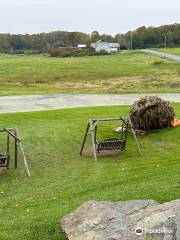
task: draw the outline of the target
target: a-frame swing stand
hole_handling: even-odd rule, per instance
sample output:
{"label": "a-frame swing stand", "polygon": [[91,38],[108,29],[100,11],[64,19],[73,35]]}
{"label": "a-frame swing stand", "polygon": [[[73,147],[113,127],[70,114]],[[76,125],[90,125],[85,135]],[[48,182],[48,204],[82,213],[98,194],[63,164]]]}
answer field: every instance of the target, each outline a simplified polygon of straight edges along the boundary
{"label": "a-frame swing stand", "polygon": [[[83,149],[84,149],[88,134],[89,135],[91,136],[92,148],[94,159],[95,160],[97,160],[97,152],[99,152],[101,150],[109,150],[118,149],[122,151],[125,150],[126,142],[128,132],[129,130],[132,134],[135,141],[136,146],[139,154],[140,155],[142,154],[141,151],[135,132],[131,122],[130,120],[131,119],[119,117],[121,118],[112,118],[94,119],[90,119],[87,125],[87,126],[84,138],[82,144],[80,152],[80,155],[84,154],[83,153]],[[103,140],[105,141],[98,142],[96,138],[97,131],[97,127],[98,123],[103,122],[111,122],[113,121],[118,121],[122,124],[121,133],[121,137],[119,138],[109,139]]]}
{"label": "a-frame swing stand", "polygon": [[18,146],[20,150],[23,158],[24,166],[28,176],[30,177],[30,173],[27,162],[23,147],[21,139],[18,131],[17,128],[0,128],[0,133],[5,133],[7,134],[7,138],[6,151],[5,155],[0,155],[0,167],[4,167],[8,169],[9,168],[10,150],[10,137],[14,139],[14,164],[15,168],[17,168],[18,162]]}

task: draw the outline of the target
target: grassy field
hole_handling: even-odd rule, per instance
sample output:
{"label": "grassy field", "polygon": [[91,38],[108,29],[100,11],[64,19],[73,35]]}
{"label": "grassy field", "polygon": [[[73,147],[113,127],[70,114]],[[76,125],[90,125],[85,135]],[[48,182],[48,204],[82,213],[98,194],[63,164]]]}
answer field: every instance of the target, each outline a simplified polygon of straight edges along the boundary
{"label": "grassy field", "polygon": [[[138,156],[132,137],[133,136],[129,136],[126,151],[120,154],[108,156],[99,156],[98,162],[93,162],[89,153],[90,148],[87,146],[87,155],[79,158],[79,151],[87,120],[94,117],[107,117],[128,116],[129,106],[117,107],[102,107],[62,110],[28,113],[10,114],[0,115],[0,126],[18,127],[21,133],[27,158],[30,165],[32,176],[29,180],[26,176],[25,178],[21,160],[17,171],[12,167],[7,176],[0,176],[0,239],[5,240],[55,240],[64,239],[60,229],[59,221],[62,216],[72,211],[82,203],[90,199],[101,200],[115,200],[113,201],[132,199],[152,199],[162,202],[180,198],[180,183],[179,179],[180,169],[179,153],[180,139],[180,128],[173,129],[169,129],[139,137],[143,153],[142,157]],[[111,126],[104,125],[103,135],[111,133]],[[180,104],[174,104],[178,116],[180,116]],[[1,152],[3,144],[1,137]],[[99,132],[98,138],[102,137]]]}
{"label": "grassy field", "polygon": [[160,51],[172,54],[180,55],[180,48],[168,48],[164,49],[159,49]]}
{"label": "grassy field", "polygon": [[180,64],[176,62],[158,58],[158,57],[136,51],[122,51],[116,55],[106,56],[68,58],[64,59],[60,58],[53,58],[46,55],[29,56],[19,55],[0,55],[0,95],[34,94],[53,93],[128,93],[135,93],[180,92]]}

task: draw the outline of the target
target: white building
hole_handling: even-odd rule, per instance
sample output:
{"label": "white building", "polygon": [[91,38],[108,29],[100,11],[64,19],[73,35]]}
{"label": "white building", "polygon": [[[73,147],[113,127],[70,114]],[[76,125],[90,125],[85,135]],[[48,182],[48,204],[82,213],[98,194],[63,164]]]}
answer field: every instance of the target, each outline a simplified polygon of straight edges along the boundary
{"label": "white building", "polygon": [[95,49],[96,52],[105,51],[109,53],[116,52],[120,49],[120,44],[118,43],[109,43],[103,40],[100,40],[95,43],[93,43],[92,42],[91,47]]}
{"label": "white building", "polygon": [[78,44],[78,48],[87,48],[87,45],[85,44]]}

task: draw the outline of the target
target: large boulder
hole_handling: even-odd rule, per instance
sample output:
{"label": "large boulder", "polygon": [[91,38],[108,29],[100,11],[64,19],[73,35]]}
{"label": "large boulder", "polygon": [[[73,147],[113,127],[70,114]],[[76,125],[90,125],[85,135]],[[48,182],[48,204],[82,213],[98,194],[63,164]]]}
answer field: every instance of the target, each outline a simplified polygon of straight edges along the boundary
{"label": "large boulder", "polygon": [[90,201],[85,203],[81,206],[73,213],[62,218],[61,225],[67,239],[70,240],[141,240],[180,240],[180,200],[173,201],[168,203],[160,204],[152,200],[134,200],[136,201],[104,202]]}
{"label": "large boulder", "polygon": [[141,130],[152,130],[165,128],[170,126],[171,122],[174,120],[175,114],[174,109],[171,107],[169,102],[162,99],[156,96],[146,96],[137,101],[133,104],[131,109],[130,112],[130,117],[133,124],[136,129]]}

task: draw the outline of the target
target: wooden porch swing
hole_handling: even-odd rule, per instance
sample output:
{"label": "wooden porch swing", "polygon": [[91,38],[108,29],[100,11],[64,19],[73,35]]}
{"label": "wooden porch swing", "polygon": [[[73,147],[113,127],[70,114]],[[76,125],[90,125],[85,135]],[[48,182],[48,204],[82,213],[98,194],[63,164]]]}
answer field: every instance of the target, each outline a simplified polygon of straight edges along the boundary
{"label": "wooden porch swing", "polygon": [[[131,131],[135,141],[139,155],[141,155],[141,150],[133,127],[130,120],[131,119],[119,117],[121,118],[112,118],[94,119],[90,119],[87,125],[87,126],[84,138],[82,144],[80,152],[80,155],[82,155],[86,140],[88,135],[92,136],[91,137],[94,160],[97,160],[97,155],[100,151],[113,150],[117,150],[124,151],[126,147],[126,143],[129,130],[130,131]],[[111,122],[114,121],[119,121],[121,124],[121,131],[119,131],[119,137],[114,138],[106,139],[99,141],[97,139],[97,125],[101,122]]]}

